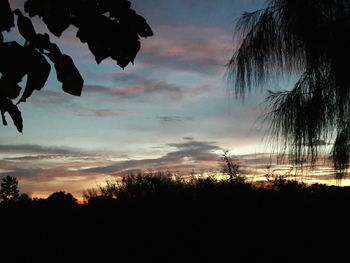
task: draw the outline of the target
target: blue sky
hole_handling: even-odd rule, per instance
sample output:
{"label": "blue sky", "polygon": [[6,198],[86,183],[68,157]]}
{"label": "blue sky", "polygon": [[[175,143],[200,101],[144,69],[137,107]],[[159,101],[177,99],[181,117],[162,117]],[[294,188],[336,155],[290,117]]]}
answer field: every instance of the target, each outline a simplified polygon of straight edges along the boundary
{"label": "blue sky", "polygon": [[[65,190],[79,196],[83,190],[97,185],[110,178],[134,171],[145,170],[167,169],[184,172],[194,169],[198,171],[219,167],[220,155],[227,149],[234,155],[239,155],[243,167],[264,165],[270,161],[267,153],[272,151],[263,140],[265,128],[257,119],[264,110],[264,91],[258,91],[246,97],[245,101],[235,100],[225,77],[225,67],[237,46],[233,39],[235,21],[245,11],[251,11],[262,7],[265,1],[261,0],[133,0],[132,7],[140,14],[145,17],[155,33],[154,37],[142,39],[142,46],[134,65],[130,65],[123,71],[111,60],[105,60],[98,66],[86,46],[75,38],[75,28],[69,28],[60,39],[50,36],[64,52],[72,57],[83,76],[86,83],[81,97],[73,97],[62,91],[53,71],[47,84],[42,91],[34,93],[29,101],[20,105],[24,120],[24,130],[23,135],[16,132],[14,125],[1,127],[0,148],[0,176],[13,175],[19,178],[22,191],[37,196],[44,196],[58,190]],[[37,32],[48,32],[45,27],[38,19],[34,19]],[[18,33],[14,32],[6,35],[6,40],[19,40]],[[13,7],[20,6],[23,1],[10,1]],[[271,88],[288,89],[287,85],[277,85]]]}

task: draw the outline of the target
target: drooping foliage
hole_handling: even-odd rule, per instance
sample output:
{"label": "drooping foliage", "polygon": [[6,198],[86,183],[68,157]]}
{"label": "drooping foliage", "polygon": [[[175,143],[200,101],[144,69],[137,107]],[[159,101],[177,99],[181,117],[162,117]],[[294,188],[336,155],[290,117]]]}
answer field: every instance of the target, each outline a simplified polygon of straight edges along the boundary
{"label": "drooping foliage", "polygon": [[269,92],[267,99],[270,109],[267,119],[270,123],[270,129],[274,138],[285,149],[290,149],[297,161],[309,155],[314,162],[318,155],[320,146],[332,142],[333,146],[331,153],[337,173],[337,178],[341,179],[348,166],[350,155],[350,64],[350,1],[346,0],[269,0],[267,8],[250,13],[245,13],[238,22],[237,29],[242,38],[241,46],[232,58],[229,64],[229,69],[232,74],[235,92],[241,95],[258,86],[266,84],[272,78],[289,74],[299,76],[299,80],[295,84],[292,90],[277,92]]}
{"label": "drooping foliage", "polygon": [[[12,10],[7,0],[0,0],[0,108],[3,124],[7,125],[5,113],[9,113],[18,131],[22,132],[23,126],[21,113],[13,101],[21,95],[17,103],[24,102],[31,96],[34,90],[41,90],[45,85],[51,71],[51,67],[47,59],[52,62],[57,74],[57,80],[61,82],[63,91],[72,95],[80,96],[82,91],[84,81],[71,58],[67,55],[62,53],[57,45],[51,42],[48,34],[37,34],[30,18],[24,15],[20,9]],[[140,48],[140,37],[148,37],[154,34],[144,18],[131,9],[131,3],[127,0],[39,0],[27,0],[24,5],[24,10],[31,17],[38,16],[46,25],[49,32],[58,37],[71,25],[78,28],[76,36],[83,43],[87,43],[88,47],[95,57],[97,64],[109,57],[117,62],[120,67],[124,69],[128,64],[133,62]],[[15,21],[19,32],[25,41],[25,45],[21,45],[14,41],[8,42],[4,41],[2,31],[10,31],[15,25]],[[24,90],[18,85],[26,75],[27,81]]]}

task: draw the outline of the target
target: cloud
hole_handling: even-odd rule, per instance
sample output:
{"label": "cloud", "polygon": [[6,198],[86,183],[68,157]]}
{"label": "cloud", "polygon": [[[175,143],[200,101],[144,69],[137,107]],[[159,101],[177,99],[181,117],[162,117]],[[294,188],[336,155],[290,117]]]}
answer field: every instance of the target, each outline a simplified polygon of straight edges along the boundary
{"label": "cloud", "polygon": [[229,60],[235,48],[232,43],[232,37],[222,30],[218,28],[208,28],[197,26],[160,26],[156,28],[157,35],[155,37],[154,41],[148,41],[143,44],[139,60],[147,65],[153,65],[162,68],[166,68],[184,71],[191,71],[201,75],[212,75],[224,72],[225,66]]}
{"label": "cloud", "polygon": [[47,155],[30,155],[26,156],[14,157],[4,158],[4,160],[17,161],[37,161],[48,160],[52,160],[62,158],[62,155],[54,154],[49,154]]}
{"label": "cloud", "polygon": [[86,117],[99,117],[101,118],[106,117],[119,116],[120,114],[121,113],[105,109],[104,110],[90,109],[85,109],[82,113],[78,113],[79,116]]}
{"label": "cloud", "polygon": [[46,170],[39,168],[19,168],[19,167],[11,171],[6,171],[6,173],[0,173],[0,177],[5,176],[10,176],[20,178],[32,178],[36,177]]}
{"label": "cloud", "polygon": [[180,123],[193,120],[193,118],[191,117],[172,116],[159,116],[155,118],[157,118],[161,124],[174,123]]}
{"label": "cloud", "polygon": [[[102,118],[107,117],[120,116],[121,112],[116,111],[108,109],[99,109],[93,108],[93,104],[85,102],[86,103],[79,103],[75,102],[76,98],[66,94],[48,90],[44,90],[34,94],[30,101],[36,103],[41,103],[57,105],[59,107],[68,110],[75,115],[82,117],[87,117]],[[107,93],[108,88],[99,86],[95,88],[98,89],[100,93]],[[89,105],[90,107],[85,106]]]}
{"label": "cloud", "polygon": [[64,104],[71,103],[71,96],[62,92],[53,91],[49,90],[42,90],[40,91],[34,91],[33,95],[28,99],[28,101],[36,103],[44,103],[57,104],[61,105]]}
{"label": "cloud", "polygon": [[85,152],[78,149],[67,147],[46,147],[38,145],[0,145],[0,151],[7,154],[14,154],[14,157],[7,157],[0,161],[1,166],[0,175],[9,175],[26,178],[29,177],[36,177],[40,182],[40,178],[55,177],[68,177],[76,175],[85,176],[90,176],[93,174],[102,174],[114,176],[124,175],[128,171],[136,169],[146,170],[150,169],[159,170],[177,169],[181,170],[199,167],[204,168],[204,166],[212,163],[216,163],[219,157],[214,151],[222,150],[215,142],[195,141],[194,139],[179,143],[173,143],[164,145],[169,152],[157,158],[148,158],[136,160],[127,160],[115,161],[116,158],[108,158],[106,154],[102,152],[98,153]]}
{"label": "cloud", "polygon": [[180,170],[187,169],[203,168],[214,163],[217,163],[219,156],[214,151],[222,149],[214,142],[188,141],[187,142],[179,143],[167,144],[168,147],[174,148],[176,149],[158,158],[151,159],[131,160],[116,162],[110,165],[86,169],[84,172],[105,173],[116,176],[123,175],[130,169],[142,169],[165,170],[178,169]]}
{"label": "cloud", "polygon": [[122,87],[111,87],[99,85],[85,85],[84,89],[84,93],[95,93],[102,94],[106,96],[114,98],[127,99],[132,99],[141,98],[147,96],[157,96],[166,94],[168,96],[175,97],[181,99],[184,95],[184,88],[179,86],[175,84],[168,83],[164,81],[158,81],[145,79],[135,78],[130,85]]}
{"label": "cloud", "polygon": [[[183,103],[188,103],[189,99],[196,99],[209,96],[209,94],[213,97],[212,91],[220,88],[218,83],[213,84],[206,80],[205,81],[185,82],[173,83],[171,79],[166,81],[155,79],[151,77],[144,77],[140,75],[128,74],[111,73],[109,74],[95,74],[97,79],[103,78],[104,82],[103,85],[97,84],[88,84],[84,86],[83,92],[86,98],[95,98],[100,103],[114,103],[117,101],[127,102],[130,100],[137,102],[146,103],[149,105],[158,104],[164,104],[165,107],[176,105],[178,106],[180,102]],[[181,76],[180,75],[175,78],[181,80]]]}
{"label": "cloud", "polygon": [[82,152],[79,150],[74,148],[66,147],[57,147],[43,146],[31,144],[27,144],[9,145],[2,144],[1,146],[0,144],[0,152],[3,153],[19,153],[21,154],[26,153],[30,153],[43,154],[41,153],[49,154],[70,155],[75,154],[79,154]]}

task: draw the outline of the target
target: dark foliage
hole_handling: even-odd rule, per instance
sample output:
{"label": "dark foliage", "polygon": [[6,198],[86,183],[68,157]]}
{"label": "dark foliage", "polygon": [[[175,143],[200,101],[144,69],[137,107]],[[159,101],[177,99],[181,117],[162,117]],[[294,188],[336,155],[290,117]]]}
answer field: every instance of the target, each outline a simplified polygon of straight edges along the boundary
{"label": "dark foliage", "polygon": [[223,167],[223,174],[225,174],[229,176],[229,180],[232,180],[244,182],[245,181],[245,177],[239,174],[239,165],[235,163],[231,157],[229,156],[228,155],[228,151],[225,151],[223,155],[223,159],[225,163]]}
{"label": "dark foliage", "polygon": [[17,201],[19,197],[18,181],[15,177],[7,176],[1,180],[0,189],[0,201],[2,202],[6,202]]}
{"label": "dark foliage", "polygon": [[349,162],[350,123],[349,119],[350,113],[350,76],[348,72],[350,56],[350,1],[344,0],[269,0],[267,8],[243,15],[238,24],[238,30],[243,37],[241,46],[231,60],[229,67],[234,77],[234,86],[237,93],[241,94],[265,83],[272,78],[289,74],[294,74],[301,76],[291,91],[277,92],[271,92],[267,99],[271,110],[266,119],[271,123],[270,131],[283,151],[290,149],[296,159],[300,159],[307,155],[314,161],[318,155],[320,146],[318,142],[323,141],[327,143],[333,141],[333,148],[331,153],[339,179],[343,176]]}
{"label": "dark foliage", "polygon": [[[116,198],[100,192],[91,198],[87,204],[78,205],[73,202],[62,202],[58,208],[51,200],[72,200],[72,196],[63,192],[54,193],[50,198],[14,202],[10,204],[0,203],[0,223],[2,227],[0,244],[2,249],[1,260],[5,262],[64,262],[69,261],[86,262],[145,261],[160,260],[164,262],[179,262],[185,259],[196,262],[209,260],[215,262],[295,262],[304,261],[315,262],[321,259],[337,263],[347,252],[350,230],[346,223],[340,226],[339,222],[345,222],[349,217],[348,211],[344,209],[350,200],[350,189],[320,185],[307,186],[293,181],[279,180],[264,188],[257,188],[250,184],[229,180],[218,181],[212,178],[194,179],[188,181],[152,174],[142,178],[135,176],[124,179],[118,186],[120,196]],[[116,190],[111,183],[105,187]]]}
{"label": "dark foliage", "polygon": [[63,191],[59,191],[50,195],[46,200],[49,206],[56,207],[68,207],[73,206],[77,204],[77,199],[73,197],[70,193],[66,193]]}
{"label": "dark foliage", "polygon": [[[0,108],[3,124],[7,125],[4,113],[9,113],[18,131],[22,132],[23,127],[21,113],[18,108],[12,101],[22,95],[17,104],[26,101],[32,94],[34,90],[41,90],[47,81],[51,68],[47,58],[53,63],[57,74],[57,80],[61,82],[63,91],[72,95],[80,96],[84,82],[72,59],[67,55],[62,53],[57,45],[51,42],[48,34],[37,34],[30,18],[26,17],[19,9],[12,11],[8,0],[0,0],[0,71],[1,75],[0,82]],[[139,37],[148,37],[154,34],[144,18],[131,9],[131,3],[127,0],[63,0],[59,1],[53,0],[26,0],[24,10],[31,17],[37,16],[44,22],[51,33],[58,37],[71,25],[78,28],[77,37],[82,43],[86,43],[93,54],[97,63],[109,57],[117,62],[120,67],[124,69],[129,63],[133,63],[141,45]],[[5,42],[1,32],[10,30],[14,26],[15,16],[17,17],[17,24],[18,30],[25,41],[24,47],[16,42]],[[19,84],[26,75],[27,81],[23,92]]]}

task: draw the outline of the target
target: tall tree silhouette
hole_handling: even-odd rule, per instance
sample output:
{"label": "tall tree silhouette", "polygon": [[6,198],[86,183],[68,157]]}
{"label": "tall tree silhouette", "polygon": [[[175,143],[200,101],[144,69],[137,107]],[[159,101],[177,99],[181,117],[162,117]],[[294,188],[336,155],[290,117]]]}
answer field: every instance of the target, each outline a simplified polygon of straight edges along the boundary
{"label": "tall tree silhouette", "polygon": [[[52,68],[46,59],[51,60],[57,73],[57,80],[61,82],[63,91],[76,96],[80,96],[83,88],[83,80],[72,59],[67,55],[62,53],[57,45],[51,42],[48,34],[37,34],[30,18],[25,16],[20,9],[12,10],[7,0],[0,0],[0,71],[1,75],[0,82],[0,108],[3,124],[7,125],[5,113],[10,115],[18,131],[22,132],[23,126],[21,114],[17,106],[11,101],[18,98],[22,94],[17,103],[24,102],[31,96],[34,90],[40,90],[44,87]],[[133,63],[141,45],[139,37],[148,37],[154,34],[144,18],[131,9],[131,2],[127,0],[27,0],[24,5],[24,10],[31,17],[38,16],[45,24],[50,32],[58,38],[71,25],[78,28],[76,36],[83,43],[87,43],[88,47],[93,54],[97,63],[109,57],[116,61],[117,65],[124,69],[129,63]],[[15,17],[17,17],[17,29],[26,42],[23,46],[14,41],[8,42],[4,41],[2,31],[10,31],[15,25]],[[27,74],[27,81],[23,92],[19,84]]]}
{"label": "tall tree silhouette", "polygon": [[348,166],[350,155],[350,53],[350,1],[346,0],[270,0],[266,8],[242,15],[237,25],[237,31],[242,37],[242,44],[230,61],[229,68],[234,85],[235,92],[241,95],[260,85],[266,84],[268,80],[286,74],[296,74],[300,76],[291,91],[269,92],[267,100],[271,108],[267,118],[270,122],[270,130],[277,143],[285,149],[291,150],[298,161],[304,155],[308,155],[312,161],[315,161],[319,153],[320,142],[334,142],[331,152],[337,174],[337,179],[341,179]]}

